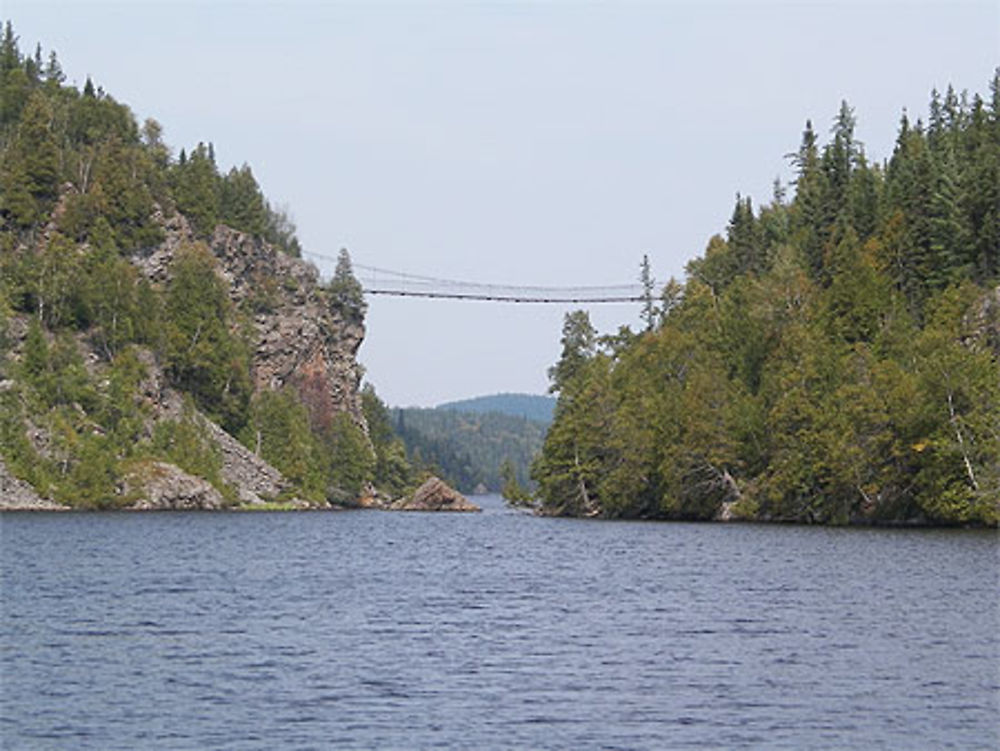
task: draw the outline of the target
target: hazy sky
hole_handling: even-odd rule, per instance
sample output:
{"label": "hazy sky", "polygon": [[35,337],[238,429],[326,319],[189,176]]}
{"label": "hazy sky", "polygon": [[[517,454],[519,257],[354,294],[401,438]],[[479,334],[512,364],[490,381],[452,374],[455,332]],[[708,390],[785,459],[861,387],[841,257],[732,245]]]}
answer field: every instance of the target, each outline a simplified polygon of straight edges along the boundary
{"label": "hazy sky", "polygon": [[[1000,63],[1000,2],[748,2],[550,3],[92,2],[2,1],[0,14],[12,20],[23,50],[56,49],[69,80],[82,85],[87,75],[143,118],[157,118],[175,152],[201,141],[213,141],[221,168],[248,162],[272,203],[288,204],[306,251],[333,256],[346,245],[357,263],[431,276],[526,285],[592,285],[634,282],[643,253],[649,254],[658,281],[682,275],[686,261],[702,252],[710,235],[724,230],[738,192],[766,204],[775,178],[791,176],[785,154],[796,149],[807,117],[825,137],[843,98],[853,105],[870,159],[888,158],[902,110],[923,116],[931,88],[950,84],[986,95],[993,69]],[[393,299],[370,300],[367,339],[359,355],[381,396],[392,405],[424,405],[496,391],[544,392],[547,368],[557,359],[563,308]],[[604,332],[637,322],[637,305],[593,307],[592,318]]]}

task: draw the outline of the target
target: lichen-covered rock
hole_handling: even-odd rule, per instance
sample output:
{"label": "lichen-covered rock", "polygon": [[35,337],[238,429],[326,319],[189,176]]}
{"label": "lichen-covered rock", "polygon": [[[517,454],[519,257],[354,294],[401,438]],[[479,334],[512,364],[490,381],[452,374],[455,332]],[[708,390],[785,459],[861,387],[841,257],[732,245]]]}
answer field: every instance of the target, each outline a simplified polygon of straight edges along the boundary
{"label": "lichen-covered rock", "polygon": [[138,494],[139,499],[128,508],[135,510],[216,510],[224,507],[225,499],[207,480],[190,475],[171,463],[159,462],[144,462],[130,472],[125,481],[125,491],[127,495]]}
{"label": "lichen-covered rock", "polygon": [[449,486],[437,477],[431,477],[420,486],[410,498],[400,499],[389,506],[390,510],[403,511],[442,511],[475,512],[482,511],[479,507],[469,501],[460,493]]}
{"label": "lichen-covered rock", "polygon": [[9,471],[2,457],[0,457],[0,510],[7,511],[20,511],[24,510],[37,511],[60,511],[67,510],[67,507],[40,496],[31,486],[15,477]]}

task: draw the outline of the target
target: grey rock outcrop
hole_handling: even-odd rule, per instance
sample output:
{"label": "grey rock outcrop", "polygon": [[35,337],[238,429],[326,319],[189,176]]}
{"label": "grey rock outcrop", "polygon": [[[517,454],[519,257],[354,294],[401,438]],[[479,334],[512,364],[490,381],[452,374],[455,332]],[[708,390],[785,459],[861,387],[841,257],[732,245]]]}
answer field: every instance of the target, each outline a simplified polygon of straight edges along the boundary
{"label": "grey rock outcrop", "polygon": [[19,511],[23,510],[38,511],[57,511],[67,510],[66,507],[40,496],[31,486],[15,477],[9,471],[2,457],[0,457],[0,510]]}
{"label": "grey rock outcrop", "polygon": [[194,408],[187,412],[181,395],[166,384],[166,378],[150,352],[144,350],[139,352],[139,357],[146,370],[145,378],[139,384],[138,397],[152,408],[153,418],[147,429],[151,435],[155,421],[163,419],[181,420],[190,415],[197,422],[220,451],[222,463],[220,475],[223,481],[235,489],[240,502],[246,504],[259,504],[276,497],[289,487],[288,482],[276,468],[258,456],[215,423]]}
{"label": "grey rock outcrop", "polygon": [[[330,305],[322,289],[315,266],[281,252],[258,237],[219,224],[208,243],[208,248],[219,262],[219,274],[227,281],[232,301],[252,316],[252,375],[256,390],[295,387],[311,412],[322,419],[337,412],[348,412],[357,425],[367,431],[361,407],[360,390],[361,371],[355,357],[365,335],[362,311],[341,311]],[[188,223],[180,213],[166,219],[159,213],[158,218],[165,235],[164,241],[149,253],[135,257],[132,261],[151,282],[162,284],[169,280],[171,262],[179,248],[196,240]]]}
{"label": "grey rock outcrop", "polygon": [[475,512],[482,511],[479,507],[469,501],[460,493],[449,486],[437,477],[431,477],[420,486],[410,498],[400,499],[389,506],[389,510],[402,511],[436,511]]}
{"label": "grey rock outcrop", "polygon": [[140,495],[139,499],[128,508],[135,510],[215,510],[223,508],[226,499],[206,480],[190,475],[174,465],[162,462],[148,462],[141,465],[130,473],[125,482],[126,493]]}
{"label": "grey rock outcrop", "polygon": [[276,497],[288,487],[288,483],[278,470],[255,454],[213,422],[206,418],[202,418],[209,435],[221,451],[222,461],[221,475],[224,482],[234,487],[241,503],[248,504],[259,504]]}
{"label": "grey rock outcrop", "polygon": [[970,311],[965,321],[964,344],[975,350],[991,352],[996,356],[1000,357],[1000,284],[996,287],[984,293]]}
{"label": "grey rock outcrop", "polygon": [[[258,237],[219,224],[206,245],[218,261],[218,274],[226,281],[232,302],[250,318],[251,374],[256,391],[295,388],[315,421],[321,423],[344,411],[368,434],[360,399],[361,370],[355,357],[365,335],[362,311],[344,311],[330,305],[314,266],[281,252]],[[222,480],[236,488],[241,503],[256,504],[277,497],[289,488],[287,480],[275,469],[203,415],[197,417],[222,452]],[[173,258],[183,246],[196,242],[194,234],[186,218],[177,212],[169,218],[158,212],[157,219],[164,231],[163,243],[131,259],[149,281],[163,285],[169,282]],[[152,374],[142,386],[158,417],[180,419],[182,408],[181,398],[168,387],[153,363],[144,363]]]}

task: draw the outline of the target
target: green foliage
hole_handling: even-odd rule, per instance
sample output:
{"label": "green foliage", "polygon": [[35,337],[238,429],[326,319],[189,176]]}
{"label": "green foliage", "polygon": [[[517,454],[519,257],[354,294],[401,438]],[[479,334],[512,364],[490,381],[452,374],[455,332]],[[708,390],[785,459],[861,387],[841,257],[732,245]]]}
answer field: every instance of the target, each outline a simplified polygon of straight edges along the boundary
{"label": "green foliage", "polygon": [[74,459],[68,473],[56,487],[52,497],[59,502],[79,508],[90,509],[116,508],[124,500],[116,490],[120,477],[120,468],[112,442],[106,436],[87,432],[66,434],[72,438],[66,447]]}
{"label": "green foliage", "polygon": [[[42,493],[70,506],[82,508],[110,508],[124,503],[119,487],[125,461],[139,450],[144,433],[144,414],[133,398],[137,383],[146,371],[132,350],[125,351],[105,370],[92,374],[85,368],[75,340],[64,332],[51,343],[34,318],[24,344],[16,388],[2,393],[2,422],[0,426],[0,448],[11,471]],[[29,440],[29,426],[43,446],[41,450]]]}
{"label": "green foliage", "polygon": [[256,235],[264,236],[268,228],[268,214],[265,200],[249,166],[245,164],[239,169],[234,168],[221,180],[219,202],[219,211],[222,222],[236,229]]}
{"label": "green foliage", "polygon": [[200,237],[209,237],[219,222],[221,207],[221,183],[213,156],[206,145],[200,142],[186,159],[182,156],[181,161],[172,168],[171,177],[174,198],[178,209],[191,221],[193,229]]}
{"label": "green foliage", "polygon": [[545,423],[521,417],[494,412],[466,411],[446,405],[435,409],[396,409],[391,413],[395,431],[405,444],[407,455],[415,466],[437,475],[462,492],[471,493],[481,484],[490,491],[500,492],[502,485],[499,469],[504,459],[510,459],[515,466],[519,482],[528,485],[530,463],[541,447],[546,427]]}
{"label": "green foliage", "polygon": [[40,455],[27,437],[28,411],[20,394],[14,389],[0,391],[0,452],[7,467],[15,476],[27,482],[43,494],[50,494],[55,484],[57,469],[54,463]]}
{"label": "green foliage", "polygon": [[50,410],[54,408],[77,405],[83,410],[91,410],[97,403],[97,391],[86,369],[75,339],[67,333],[60,334],[51,344],[37,319],[32,319],[26,339],[19,375],[28,390],[30,402],[40,410]]}
{"label": "green foliage", "polygon": [[[0,35],[0,373],[8,383],[0,394],[0,447],[8,468],[44,494],[77,507],[102,508],[122,504],[122,479],[137,461],[164,460],[210,480],[225,494],[231,492],[220,480],[221,458],[194,407],[255,447],[286,474],[300,496],[321,502],[335,485],[345,494],[358,492],[377,474],[391,487],[404,482],[408,468],[400,441],[385,441],[376,466],[367,437],[350,419],[336,418],[311,427],[301,398],[284,394],[262,394],[251,403],[250,356],[242,332],[248,324],[244,311],[235,311],[211,254],[202,243],[176,251],[166,285],[148,283],[133,262],[138,254],[163,241],[162,219],[183,211],[199,237],[209,237],[220,222],[263,239],[292,255],[301,252],[289,212],[268,205],[248,165],[220,175],[211,145],[200,144],[174,161],[157,122],[148,118],[140,127],[131,112],[88,77],[81,91],[68,85],[56,53],[23,56],[9,21]],[[153,418],[141,384],[153,359],[162,365],[171,386],[193,398],[193,404],[179,421],[159,421],[149,436]],[[363,316],[363,301],[347,262],[336,303],[353,317]],[[250,313],[274,304],[276,281],[264,279],[260,293],[247,302]],[[28,329],[23,340],[7,335],[8,319]]]}
{"label": "green foliage", "polygon": [[0,221],[4,230],[28,238],[52,217],[58,202],[61,206],[54,216],[61,232],[75,243],[89,240],[99,220],[104,219],[118,248],[125,254],[153,246],[162,240],[162,231],[152,218],[157,205],[168,214],[175,207],[188,216],[198,236],[208,237],[220,222],[267,239],[285,252],[301,255],[295,229],[286,212],[269,207],[248,165],[220,176],[211,145],[201,143],[174,163],[161,139],[162,127],[151,119],[139,126],[131,112],[87,78],[82,91],[64,84],[66,78],[54,51],[44,63],[39,47],[34,56],[21,55],[13,28],[8,21],[0,43],[0,142],[4,151],[0,166]]}
{"label": "green foliage", "polygon": [[513,506],[530,507],[533,501],[530,492],[525,489],[520,483],[517,477],[516,469],[513,463],[509,458],[505,458],[500,467],[499,473],[502,481],[501,494],[508,503]]}
{"label": "green foliage", "polygon": [[339,253],[334,275],[327,286],[327,290],[331,308],[339,313],[347,319],[358,319],[362,318],[366,309],[362,287],[354,275],[349,252],[342,248]]}
{"label": "green foliage", "polygon": [[250,416],[240,435],[243,443],[281,472],[290,481],[295,485],[301,495],[308,500],[320,502],[325,501],[328,460],[319,441],[310,428],[309,417],[305,408],[295,395],[289,392],[263,391],[255,396],[250,405]]}
{"label": "green foliage", "polygon": [[568,316],[563,329],[563,353],[549,374],[559,397],[555,418],[533,470],[543,511],[558,514],[707,519],[725,511],[746,517],[824,523],[924,521],[941,524],[997,524],[1000,517],[1000,354],[996,307],[996,170],[1000,168],[1000,107],[950,94],[934,99],[928,128],[903,120],[888,169],[870,166],[854,136],[854,113],[845,102],[835,120],[830,143],[822,147],[809,123],[793,159],[798,171],[795,197],[788,205],[779,190],[772,205],[756,213],[748,199],[739,198],[725,237],[712,237],[703,256],[688,264],[688,281],[663,291],[663,313],[644,336],[600,338],[607,350],[599,353],[583,313]]}
{"label": "green foliage", "polygon": [[375,455],[375,464],[373,481],[376,487],[394,497],[402,494],[414,482],[413,470],[407,458],[405,443],[394,431],[389,410],[376,393],[372,384],[365,384],[361,394],[363,412],[368,429],[368,433]]}
{"label": "green foliage", "polygon": [[172,277],[166,293],[165,308],[164,344],[166,369],[175,385],[193,396],[200,408],[219,421],[228,432],[236,434],[243,425],[252,389],[249,373],[249,354],[246,344],[235,330],[234,312],[225,282],[218,275],[214,258],[204,245],[195,245],[178,250],[171,267]]}
{"label": "green foliage", "polygon": [[351,502],[362,496],[374,478],[376,466],[376,459],[366,435],[347,413],[337,412],[323,436],[325,448],[329,453],[331,466],[329,476],[328,499],[337,502]]}
{"label": "green foliage", "polygon": [[119,256],[114,246],[110,244],[95,249],[87,259],[81,293],[85,315],[92,327],[92,336],[100,351],[110,360],[129,343],[153,344],[156,339],[157,322],[160,318],[160,300],[151,293],[147,282],[141,281],[134,266]]}
{"label": "green foliage", "polygon": [[563,391],[574,382],[596,350],[597,331],[592,327],[587,311],[574,311],[565,316],[561,338],[562,350],[560,358],[556,365],[550,369],[549,374],[552,384],[550,391],[554,393]]}
{"label": "green foliage", "polygon": [[151,447],[153,455],[164,458],[189,474],[204,478],[220,490],[224,487],[221,477],[222,460],[220,448],[210,437],[206,428],[199,420],[192,406],[188,403],[180,419],[164,420],[158,421],[153,432]]}
{"label": "green foliage", "polygon": [[[18,125],[5,151],[0,177],[0,214],[17,228],[26,228],[42,220],[53,207],[58,193],[59,167],[59,148],[51,126],[53,113],[47,97],[41,91],[34,91],[29,95],[19,119]],[[9,74],[4,88],[12,88]]]}
{"label": "green foliage", "polygon": [[555,397],[530,394],[503,393],[450,402],[438,405],[435,409],[477,413],[495,413],[524,418],[534,422],[548,424],[552,421],[556,401]]}

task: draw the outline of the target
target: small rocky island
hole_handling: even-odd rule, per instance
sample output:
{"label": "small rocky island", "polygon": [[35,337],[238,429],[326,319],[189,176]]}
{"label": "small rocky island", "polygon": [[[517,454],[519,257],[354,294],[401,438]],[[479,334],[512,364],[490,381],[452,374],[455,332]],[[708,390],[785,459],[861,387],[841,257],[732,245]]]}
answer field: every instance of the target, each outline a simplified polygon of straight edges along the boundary
{"label": "small rocky island", "polygon": [[482,509],[471,502],[464,496],[437,477],[432,477],[427,480],[410,496],[391,503],[387,508],[394,511],[438,511],[461,512],[478,512]]}

